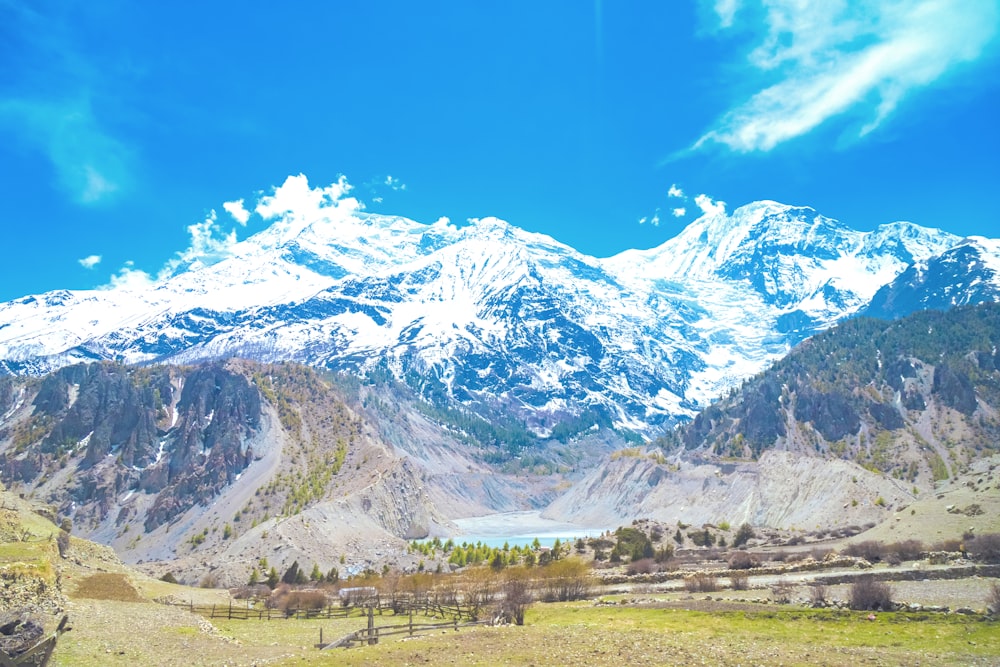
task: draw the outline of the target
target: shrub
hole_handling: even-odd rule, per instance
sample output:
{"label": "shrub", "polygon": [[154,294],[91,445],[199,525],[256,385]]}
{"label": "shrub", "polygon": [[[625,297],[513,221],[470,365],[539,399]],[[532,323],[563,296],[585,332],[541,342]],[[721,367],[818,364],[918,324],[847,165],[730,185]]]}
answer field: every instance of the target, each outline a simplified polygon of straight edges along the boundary
{"label": "shrub", "polygon": [[523,625],[525,612],[532,602],[533,598],[526,574],[522,573],[510,574],[503,585],[503,593],[504,597],[501,607],[501,614],[517,625]]}
{"label": "shrub", "polygon": [[684,583],[686,589],[690,592],[713,592],[718,590],[718,583],[716,577],[710,574],[702,572],[698,572],[685,578]]}
{"label": "shrub", "polygon": [[816,582],[810,585],[810,602],[813,607],[822,607],[826,605],[827,601],[828,589],[826,585],[819,582]]}
{"label": "shrub", "polygon": [[878,581],[869,575],[857,578],[850,588],[849,597],[849,607],[854,610],[879,610],[888,611],[893,609],[892,599],[893,593],[891,586],[885,582]]}
{"label": "shrub", "polygon": [[537,576],[541,579],[542,597],[544,601],[568,601],[584,599],[588,596],[592,587],[592,581],[588,567],[584,562],[574,558],[568,558],[553,562],[542,569]]}
{"label": "shrub", "polygon": [[627,575],[648,574],[654,572],[656,568],[653,558],[645,558],[629,563],[626,569]]}
{"label": "shrub", "polygon": [[910,561],[919,559],[924,551],[924,545],[920,540],[912,539],[908,539],[900,542],[893,543],[887,546],[887,552],[894,554],[902,561]]}
{"label": "shrub", "polygon": [[160,578],[161,581],[174,584],[177,584],[178,582],[176,578],[172,572],[168,572],[161,577]]}
{"label": "shrub", "polygon": [[1000,533],[989,533],[980,535],[970,542],[967,546],[968,551],[971,556],[977,560],[989,563],[996,563],[1000,562]]}
{"label": "shrub", "polygon": [[940,551],[953,553],[959,551],[961,546],[961,541],[957,539],[947,539],[934,544],[931,549],[933,551]]}
{"label": "shrub", "polygon": [[833,553],[833,549],[829,548],[815,548],[811,550],[810,554],[813,559],[817,561],[823,561],[829,554]]}
{"label": "shrub", "polygon": [[218,588],[218,575],[214,572],[208,572],[203,576],[199,582],[199,587],[204,588]]}
{"label": "shrub", "polygon": [[728,568],[735,570],[742,570],[754,568],[759,566],[760,562],[757,556],[745,551],[737,551],[732,554],[728,561]]}
{"label": "shrub", "polygon": [[737,572],[730,575],[730,582],[732,590],[747,590],[749,587],[749,578],[747,574],[743,572]]}
{"label": "shrub", "polygon": [[849,556],[865,559],[870,562],[877,562],[881,560],[885,553],[885,546],[879,542],[871,540],[850,544],[844,549],[844,553]]}
{"label": "shrub", "polygon": [[283,611],[289,616],[299,610],[321,610],[328,604],[327,595],[321,590],[293,590],[286,584],[282,584],[272,592],[266,603],[266,607]]}
{"label": "shrub", "polygon": [[986,600],[987,608],[987,612],[993,615],[1000,614],[1000,583],[993,583],[988,593]]}
{"label": "shrub", "polygon": [[792,594],[794,591],[794,585],[784,579],[780,579],[770,586],[775,603],[786,604],[791,601]]}

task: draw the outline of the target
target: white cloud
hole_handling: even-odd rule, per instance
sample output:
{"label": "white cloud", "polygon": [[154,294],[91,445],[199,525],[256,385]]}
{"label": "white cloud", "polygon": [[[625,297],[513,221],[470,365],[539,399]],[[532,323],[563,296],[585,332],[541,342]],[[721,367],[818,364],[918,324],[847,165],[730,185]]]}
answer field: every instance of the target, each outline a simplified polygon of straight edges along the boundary
{"label": "white cloud", "polygon": [[114,289],[119,288],[139,290],[150,286],[190,268],[209,266],[229,257],[238,242],[235,228],[227,232],[219,223],[217,213],[213,209],[203,221],[188,226],[187,230],[190,238],[189,246],[184,250],[177,252],[154,276],[145,271],[134,268],[134,263],[130,260],[113,276],[108,284],[98,289]]}
{"label": "white cloud", "polygon": [[652,216],[644,216],[638,220],[639,225],[647,224],[647,223],[653,226],[659,226],[661,221],[660,216],[660,208],[657,208]]}
{"label": "white cloud", "polygon": [[[272,225],[278,233],[277,238],[285,238],[300,231],[304,226],[319,221],[334,222],[345,219],[364,207],[358,200],[347,195],[353,189],[344,177],[324,188],[311,188],[306,177],[301,175],[288,177],[282,185],[274,189],[272,194],[260,196],[254,210],[266,220],[273,220]],[[189,244],[186,249],[176,253],[155,275],[134,268],[132,262],[127,262],[103,289],[123,288],[138,289],[149,286],[191,268],[212,265],[230,257],[239,242],[235,226],[229,229],[219,221],[216,211],[212,209],[203,221],[188,226]],[[250,214],[242,200],[224,203],[223,208],[242,226]]]}
{"label": "white cloud", "polygon": [[719,18],[721,28],[727,28],[732,26],[739,6],[739,0],[715,0],[714,9]]}
{"label": "white cloud", "polygon": [[348,211],[361,210],[363,206],[356,198],[346,196],[353,188],[342,175],[336,182],[325,188],[310,188],[306,175],[300,174],[296,176],[289,176],[282,185],[275,189],[273,195],[261,196],[254,210],[266,220],[282,217],[301,217],[305,214],[314,213],[319,209],[328,208]]}
{"label": "white cloud", "polygon": [[0,127],[6,127],[19,139],[44,153],[53,167],[58,185],[79,204],[87,205],[102,202],[126,188],[129,182],[131,152],[103,128],[94,115],[88,98],[84,96],[78,99],[55,101],[44,101],[22,98],[0,99]]}
{"label": "white cloud", "polygon": [[683,190],[678,186],[676,184],[672,184],[668,191],[668,197],[675,198],[683,198],[684,196]]}
{"label": "white cloud", "polygon": [[237,222],[244,226],[246,225],[250,217],[250,213],[244,206],[244,199],[236,200],[223,203],[223,209],[229,213]]}
{"label": "white cloud", "polygon": [[686,216],[686,208],[682,207],[673,208],[671,212],[674,218],[678,218]]}
{"label": "white cloud", "polygon": [[[763,37],[747,59],[768,83],[744,103],[731,110],[695,144],[696,148],[713,141],[740,152],[771,150],[780,143],[808,133],[831,118],[851,113],[868,118],[856,132],[861,137],[880,125],[912,91],[932,85],[961,64],[977,60],[997,32],[1000,13],[996,0],[883,0],[879,2],[776,0],[755,0],[762,12],[743,12],[741,16],[763,16]],[[738,2],[718,0],[714,6],[722,28],[733,26]]]}
{"label": "white cloud", "polygon": [[384,184],[388,186],[395,191],[406,190],[406,184],[401,182],[400,179],[394,177],[390,175],[388,175],[385,180]]}
{"label": "white cloud", "polygon": [[143,271],[135,269],[133,261],[127,261],[117,274],[112,275],[109,284],[97,288],[102,290],[117,289],[136,291],[141,291],[148,288],[154,284],[154,279],[147,273]]}
{"label": "white cloud", "polygon": [[202,222],[189,225],[187,229],[190,237],[190,244],[188,248],[176,254],[160,271],[157,276],[158,280],[167,278],[187,268],[197,265],[210,266],[230,256],[232,249],[238,242],[235,228],[227,232],[218,223],[217,214],[213,209]]}
{"label": "white cloud", "polygon": [[102,259],[102,255],[91,255],[84,258],[79,259],[78,261],[81,266],[87,269],[92,269],[100,263]]}
{"label": "white cloud", "polygon": [[709,216],[720,215],[724,215],[726,211],[726,204],[722,201],[713,201],[708,195],[700,194],[694,198],[695,203],[704,215]]}

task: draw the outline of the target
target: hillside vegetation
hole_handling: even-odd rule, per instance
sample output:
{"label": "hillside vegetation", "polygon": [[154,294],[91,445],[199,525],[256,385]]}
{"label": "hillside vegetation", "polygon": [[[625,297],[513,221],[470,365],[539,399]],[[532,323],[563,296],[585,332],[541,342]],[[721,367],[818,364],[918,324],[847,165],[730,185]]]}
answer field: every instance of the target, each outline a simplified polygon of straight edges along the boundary
{"label": "hillside vegetation", "polygon": [[801,344],[783,359],[698,415],[693,421],[658,441],[667,452],[685,451],[736,459],[755,459],[772,449],[852,461],[862,466],[926,488],[975,459],[996,451],[1000,443],[1000,304],[986,304],[943,312],[925,311],[894,322],[862,318],[846,322]]}

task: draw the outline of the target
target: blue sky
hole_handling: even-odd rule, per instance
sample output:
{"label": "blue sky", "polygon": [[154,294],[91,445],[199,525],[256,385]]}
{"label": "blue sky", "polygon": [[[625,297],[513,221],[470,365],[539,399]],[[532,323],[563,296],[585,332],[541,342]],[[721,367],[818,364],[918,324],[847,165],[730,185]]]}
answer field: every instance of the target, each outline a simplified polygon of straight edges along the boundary
{"label": "blue sky", "polygon": [[803,3],[794,0],[476,2],[265,2],[157,3],[0,0],[0,164],[4,255],[0,267],[0,301],[59,288],[93,288],[133,275],[154,277],[173,259],[220,251],[266,224],[255,214],[243,225],[225,211],[222,203],[243,199],[247,209],[290,175],[305,174],[316,188],[346,178],[369,211],[402,215],[424,222],[495,215],[598,256],[659,244],[720,200],[730,209],[760,198],[810,206],[862,230],[892,220],[908,220],[965,235],[999,236],[1000,182],[1000,10],[995,0],[899,0]]}

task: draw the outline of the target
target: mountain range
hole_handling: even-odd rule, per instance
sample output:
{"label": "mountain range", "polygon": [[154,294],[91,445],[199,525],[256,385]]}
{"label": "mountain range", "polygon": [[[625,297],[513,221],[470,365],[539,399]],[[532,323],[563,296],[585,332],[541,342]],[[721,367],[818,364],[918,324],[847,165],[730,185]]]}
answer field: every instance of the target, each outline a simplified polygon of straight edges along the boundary
{"label": "mountain range", "polygon": [[274,207],[272,226],[240,242],[215,263],[188,262],[152,284],[86,291],[61,290],[0,304],[0,369],[10,374],[42,374],[80,361],[111,360],[123,363],[186,363],[234,357],[270,362],[289,361],[357,373],[386,371],[431,402],[522,423],[542,438],[567,420],[653,435],[687,418],[806,338],[858,313],[901,315],[920,308],[995,299],[1000,290],[998,241],[963,238],[899,221],[862,233],[809,209],[766,201],[703,216],[661,246],[602,258],[589,257],[547,236],[530,233],[495,218],[474,220],[462,228],[442,222],[426,225],[402,218],[370,214],[327,200],[304,212]]}
{"label": "mountain range", "polygon": [[764,201],[702,217],[658,248],[596,258],[492,218],[459,227],[367,214],[326,201],[308,215],[283,210],[269,228],[241,242],[215,262],[184,262],[153,284],[30,296],[0,305],[0,463],[1,480],[70,516],[79,533],[113,546],[127,561],[170,570],[193,583],[209,568],[229,583],[243,582],[262,557],[285,567],[296,560],[357,573],[399,558],[404,538],[456,535],[455,519],[532,507],[554,520],[607,528],[641,517],[693,523],[729,521],[793,529],[809,524],[839,528],[876,522],[995,449],[1000,379],[997,349],[1000,243],[895,222],[861,233],[808,209]]}

